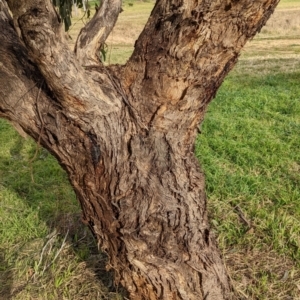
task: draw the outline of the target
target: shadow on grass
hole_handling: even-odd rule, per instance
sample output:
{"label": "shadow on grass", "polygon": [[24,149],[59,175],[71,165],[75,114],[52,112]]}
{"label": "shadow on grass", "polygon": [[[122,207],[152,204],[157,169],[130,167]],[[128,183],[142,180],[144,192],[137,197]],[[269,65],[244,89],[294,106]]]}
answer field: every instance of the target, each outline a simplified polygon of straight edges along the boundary
{"label": "shadow on grass", "polygon": [[[70,254],[73,265],[85,265],[81,271],[86,273],[78,274],[74,271],[74,277],[82,277],[77,285],[84,286],[83,281],[87,279],[87,286],[91,287],[90,281],[94,281],[93,286],[101,285],[101,292],[92,295],[81,290],[81,294],[87,294],[83,297],[78,295],[82,299],[94,299],[93,297],[101,293],[101,299],[122,299],[116,293],[117,288],[113,284],[113,275],[105,270],[106,256],[98,251],[95,239],[86,226],[82,224],[80,218],[81,212],[73,191],[69,183],[66,175],[57,162],[47,151],[39,147],[32,141],[24,140],[4,121],[0,119],[0,144],[7,145],[6,155],[0,155],[0,186],[17,197],[30,212],[17,217],[26,218],[33,228],[35,223],[27,215],[33,215],[44,228],[37,232],[31,239],[43,240],[39,247],[41,257],[36,257],[35,261],[31,261],[32,269],[37,268],[37,262],[43,259],[41,251],[49,246],[49,235],[55,233],[57,240],[57,250],[65,242],[67,250],[66,259],[59,257],[59,264],[66,264],[64,274],[70,269]],[[6,291],[1,291],[1,295],[16,294],[10,289],[11,273],[8,277],[9,269],[4,257],[0,256],[0,274],[4,276],[5,286],[0,279],[0,287]],[[56,273],[56,278],[48,279],[55,282],[54,285],[59,286],[60,282]],[[22,244],[30,242],[30,238],[24,238]],[[14,213],[14,203],[10,203],[10,208]],[[53,274],[54,263],[50,269]],[[3,253],[10,251],[9,249],[4,249]],[[63,250],[59,256],[64,255]],[[91,276],[87,278],[87,273]],[[62,269],[61,265],[57,267]],[[25,284],[22,289],[26,288]]]}
{"label": "shadow on grass", "polygon": [[12,282],[13,278],[11,271],[10,271],[7,263],[4,256],[4,252],[3,249],[0,248],[0,300],[5,300],[10,299]]}

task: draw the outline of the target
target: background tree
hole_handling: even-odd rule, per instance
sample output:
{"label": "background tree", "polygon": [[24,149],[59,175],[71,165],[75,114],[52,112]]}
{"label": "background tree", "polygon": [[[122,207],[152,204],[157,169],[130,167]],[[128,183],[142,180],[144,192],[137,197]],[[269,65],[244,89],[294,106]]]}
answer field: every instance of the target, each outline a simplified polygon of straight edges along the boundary
{"label": "background tree", "polygon": [[64,39],[60,18],[50,1],[29,0],[21,2],[14,0],[0,0],[1,43],[0,48],[0,116],[10,120],[21,133],[26,132],[53,154],[67,172],[71,183],[82,207],[82,219],[96,236],[99,247],[109,255],[108,266],[114,269],[117,282],[121,282],[128,290],[132,299],[229,299],[231,295],[230,284],[217,249],[214,236],[210,232],[207,218],[204,179],[193,151],[195,138],[207,107],[227,73],[232,69],[244,44],[264,25],[279,1],[275,0],[205,1],[157,1],[149,19],[135,46],[135,50],[126,65],[104,67],[99,58],[99,51],[115,23],[121,8],[121,1],[104,1],[94,17],[80,32],[74,52],[70,51]]}

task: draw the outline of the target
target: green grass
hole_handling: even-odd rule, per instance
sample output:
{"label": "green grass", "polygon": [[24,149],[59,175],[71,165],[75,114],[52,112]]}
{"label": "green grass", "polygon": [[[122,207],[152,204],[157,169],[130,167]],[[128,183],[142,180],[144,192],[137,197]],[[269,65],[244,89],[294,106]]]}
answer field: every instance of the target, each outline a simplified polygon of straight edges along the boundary
{"label": "green grass", "polygon": [[[275,20],[264,34],[253,42],[241,57],[240,62],[226,79],[214,100],[210,105],[202,129],[202,133],[196,141],[196,152],[206,176],[209,211],[212,228],[218,236],[218,241],[230,276],[240,299],[300,299],[300,134],[300,62],[298,45],[299,35],[294,29],[286,39],[294,38],[290,44],[282,44],[282,34],[278,35],[278,30],[285,21],[286,10],[277,27]],[[96,244],[89,232],[80,222],[80,210],[65,174],[52,156],[29,139],[23,140],[5,120],[0,121],[0,299],[123,299],[117,288],[113,287],[111,275],[105,272],[105,256],[97,251]],[[120,23],[110,38],[108,45],[107,63],[124,63],[131,53],[134,42],[154,3],[127,0],[123,5],[124,11],[120,17]],[[281,0],[279,8],[283,9],[300,6],[300,1]],[[258,50],[255,44],[259,39],[267,41]],[[271,39],[279,44],[270,46]],[[79,32],[76,24],[73,34]],[[294,24],[298,24],[298,19],[294,18]],[[118,38],[129,38],[125,41]],[[267,44],[267,51],[263,52]]]}
{"label": "green grass", "polygon": [[12,127],[5,120],[0,120],[0,254],[0,299],[50,299],[91,299],[98,299],[102,295],[106,295],[107,299],[118,299],[118,295],[107,287],[112,275],[105,275],[98,279],[95,274],[105,274],[105,256],[97,251],[96,244],[88,230],[81,223],[78,203],[65,174],[52,156],[44,150],[39,148],[33,141],[22,139]]}
{"label": "green grass", "polygon": [[[203,133],[197,140],[197,154],[204,168],[207,179],[207,187],[208,195],[212,198],[227,202],[232,207],[239,205],[248,213],[250,219],[255,220],[255,225],[262,224],[262,230],[268,233],[262,239],[269,243],[271,238],[276,245],[276,249],[280,251],[291,243],[296,247],[288,247],[288,252],[300,262],[300,240],[290,238],[300,233],[300,206],[298,202],[300,198],[300,153],[299,149],[300,141],[300,98],[299,73],[268,75],[264,77],[249,74],[242,77],[233,74],[225,81],[216,98],[209,107],[203,127]],[[295,218],[293,226],[288,228],[290,232],[284,233],[277,228],[289,215]],[[240,227],[236,227],[232,230],[233,235],[224,246],[233,243],[238,243],[235,237],[239,238]],[[287,239],[283,242],[279,242],[282,238]],[[218,201],[214,207],[218,209]],[[220,228],[222,232],[222,224]]]}
{"label": "green grass", "polygon": [[[198,156],[206,176],[210,215],[212,226],[218,234],[219,245],[229,260],[231,256],[252,256],[256,251],[261,251],[261,260],[265,263],[261,267],[262,271],[266,268],[270,268],[268,259],[273,251],[273,259],[278,260],[276,267],[281,260],[285,259],[289,260],[288,268],[285,264],[278,270],[269,270],[270,276],[265,276],[264,272],[255,275],[256,284],[249,290],[249,286],[242,289],[255,299],[278,299],[275,292],[263,291],[266,286],[277,284],[280,289],[285,289],[278,279],[294,268],[295,282],[287,287],[286,293],[296,296],[299,292],[297,285],[300,279],[300,165],[300,87],[299,82],[300,72],[290,73],[277,73],[262,75],[244,72],[242,77],[238,69],[226,79],[218,93],[216,99],[210,104],[202,129],[202,133],[197,140],[196,156]],[[240,277],[237,281],[241,280],[243,273],[242,269],[238,271]],[[236,265],[228,268],[240,268],[235,259]],[[249,222],[243,222],[241,215]]]}

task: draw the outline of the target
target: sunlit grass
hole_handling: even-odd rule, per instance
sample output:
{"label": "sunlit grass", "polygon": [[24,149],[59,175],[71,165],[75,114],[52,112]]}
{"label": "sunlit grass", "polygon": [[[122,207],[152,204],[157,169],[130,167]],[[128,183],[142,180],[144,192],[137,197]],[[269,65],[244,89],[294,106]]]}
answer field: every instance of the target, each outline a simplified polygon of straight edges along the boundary
{"label": "sunlit grass", "polygon": [[[218,233],[219,244],[229,262],[236,261],[234,265],[228,265],[228,269],[239,270],[233,280],[248,282],[252,280],[256,282],[249,293],[248,285],[239,288],[256,299],[276,299],[277,289],[285,290],[285,294],[300,295],[297,285],[300,281],[300,153],[300,88],[299,84],[300,72],[262,75],[245,71],[241,77],[238,68],[225,81],[218,93],[216,98],[211,104],[202,127],[202,132],[197,141],[196,153],[204,170],[206,177],[209,208],[212,226]],[[259,250],[261,254],[260,271],[250,276],[245,269],[245,265],[239,261],[242,257],[254,255]],[[287,286],[277,280],[285,275],[294,280]],[[272,285],[274,292],[263,290],[266,284]],[[281,260],[289,260],[288,264],[283,264],[278,270],[278,265]],[[274,269],[268,262],[272,251],[271,260],[275,260]],[[264,272],[267,268],[269,274],[266,278]],[[293,268],[293,277],[289,274]],[[262,298],[262,292],[267,296]]]}
{"label": "sunlit grass", "polygon": [[[298,202],[300,198],[300,175],[299,171],[300,165],[300,88],[298,81],[300,73],[269,75],[264,77],[252,75],[237,76],[233,73],[224,83],[216,98],[209,108],[203,127],[203,134],[199,135],[197,153],[206,173],[208,194],[219,200],[226,201],[232,206],[241,205],[258,223],[267,222],[271,235],[264,236],[268,240],[272,235],[272,239],[281,233],[270,225],[276,223],[280,224],[286,213],[293,215],[295,219],[293,228],[288,230],[298,232],[300,228],[300,206]],[[290,252],[300,261],[300,244],[298,239],[296,248],[288,247]],[[288,242],[284,242],[285,246],[288,246]]]}

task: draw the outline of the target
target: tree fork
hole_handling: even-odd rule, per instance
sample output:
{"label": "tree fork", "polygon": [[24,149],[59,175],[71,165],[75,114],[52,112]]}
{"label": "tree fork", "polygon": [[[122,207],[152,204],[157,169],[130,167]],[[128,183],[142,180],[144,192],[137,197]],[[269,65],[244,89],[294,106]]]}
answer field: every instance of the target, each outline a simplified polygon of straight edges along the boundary
{"label": "tree fork", "polygon": [[[128,289],[131,299],[192,299],[230,299],[232,290],[214,238],[210,230],[207,215],[204,178],[194,154],[194,144],[198,128],[207,107],[226,75],[235,64],[241,48],[264,25],[279,0],[201,1],[171,1],[163,0],[157,1],[148,22],[136,43],[134,52],[126,65],[105,67],[97,59],[97,52],[116,20],[119,10],[120,1],[104,1],[100,10],[86,28],[81,31],[76,44],[76,56],[68,47],[64,40],[59,21],[50,1],[29,0],[20,2],[15,0],[0,0],[0,22],[3,29],[0,33],[0,80],[2,88],[0,92],[0,116],[8,119],[38,141],[54,155],[66,171],[82,207],[83,219],[97,237],[99,247],[109,255],[108,266],[115,270],[116,282],[120,282]],[[105,11],[112,5],[111,20],[105,19]],[[97,24],[101,30],[87,30],[91,24]],[[20,29],[21,39],[17,35],[12,23]],[[104,19],[108,22],[105,30],[100,26]],[[6,1],[10,7],[14,23],[6,7]]]}

